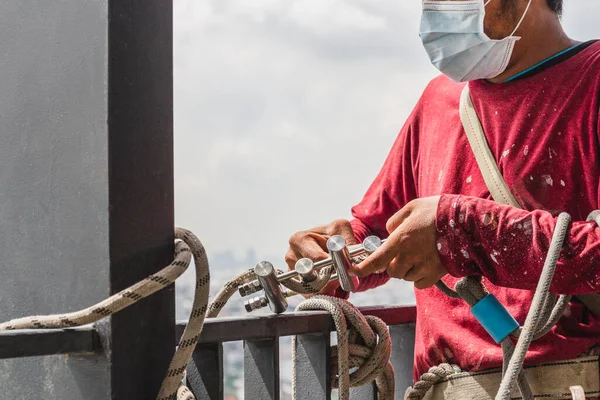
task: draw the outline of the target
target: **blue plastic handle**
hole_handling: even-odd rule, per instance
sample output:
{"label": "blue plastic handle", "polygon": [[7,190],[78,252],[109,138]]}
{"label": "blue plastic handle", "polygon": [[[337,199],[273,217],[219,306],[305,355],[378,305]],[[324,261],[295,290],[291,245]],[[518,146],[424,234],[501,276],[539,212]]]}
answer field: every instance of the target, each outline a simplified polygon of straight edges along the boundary
{"label": "blue plastic handle", "polygon": [[496,342],[499,343],[507,337],[516,329],[520,326],[518,323],[507,310],[498,300],[493,294],[489,294],[472,307],[471,312],[488,333],[489,333]]}

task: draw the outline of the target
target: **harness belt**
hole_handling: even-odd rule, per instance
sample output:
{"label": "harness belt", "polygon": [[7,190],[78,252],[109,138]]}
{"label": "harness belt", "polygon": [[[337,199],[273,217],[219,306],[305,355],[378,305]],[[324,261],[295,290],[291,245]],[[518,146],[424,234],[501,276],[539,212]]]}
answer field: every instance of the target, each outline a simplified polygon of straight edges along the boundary
{"label": "harness belt", "polygon": [[[573,386],[583,386],[586,398],[600,396],[600,356],[591,356],[530,366],[523,367],[535,399],[573,399],[570,389]],[[444,379],[433,386],[424,397],[425,400],[494,400],[502,378],[502,370],[498,368],[473,373],[461,372]],[[512,390],[511,398],[516,400],[522,398],[517,387]]]}

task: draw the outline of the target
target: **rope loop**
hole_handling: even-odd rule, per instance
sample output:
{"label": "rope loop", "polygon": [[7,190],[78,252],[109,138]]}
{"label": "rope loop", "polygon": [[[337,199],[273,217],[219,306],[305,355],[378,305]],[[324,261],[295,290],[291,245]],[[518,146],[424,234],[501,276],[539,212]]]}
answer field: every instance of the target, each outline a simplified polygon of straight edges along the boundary
{"label": "rope loop", "polygon": [[[394,398],[394,378],[393,369],[390,362],[391,350],[391,338],[386,324],[379,318],[372,316],[364,316],[355,306],[344,300],[333,297],[318,295],[304,301],[297,306],[296,311],[323,310],[331,314],[337,330],[337,345],[332,347],[332,374],[331,379],[333,388],[339,389],[339,399],[344,400],[349,399],[349,388],[354,387],[359,387],[375,381],[379,398],[388,399]],[[296,338],[293,338],[293,356],[295,359],[296,343]],[[351,374],[350,369],[354,369]],[[295,381],[292,386],[296,386]]]}

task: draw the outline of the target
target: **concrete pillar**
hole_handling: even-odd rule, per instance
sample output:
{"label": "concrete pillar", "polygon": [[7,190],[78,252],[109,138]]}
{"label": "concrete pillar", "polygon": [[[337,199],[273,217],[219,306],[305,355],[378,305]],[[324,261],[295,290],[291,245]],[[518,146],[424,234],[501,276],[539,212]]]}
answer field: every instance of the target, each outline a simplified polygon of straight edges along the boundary
{"label": "concrete pillar", "polygon": [[[172,0],[62,0],[58,1],[4,0],[0,4],[0,177],[0,321],[32,314],[46,314],[71,311],[92,305],[168,264],[173,255],[172,46]],[[154,399],[174,350],[174,292],[172,287],[109,319],[106,333],[110,346],[103,355],[58,356],[0,361],[0,399]]]}

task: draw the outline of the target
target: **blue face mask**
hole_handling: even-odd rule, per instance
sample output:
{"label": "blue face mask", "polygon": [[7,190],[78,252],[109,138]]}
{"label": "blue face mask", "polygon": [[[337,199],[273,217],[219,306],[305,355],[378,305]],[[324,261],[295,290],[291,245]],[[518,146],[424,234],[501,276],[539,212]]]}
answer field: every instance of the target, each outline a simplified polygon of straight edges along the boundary
{"label": "blue face mask", "polygon": [[492,79],[505,71],[511,58],[515,43],[520,37],[513,36],[523,21],[531,4],[530,0],[522,17],[511,35],[501,40],[492,40],[484,32],[485,7],[491,0],[484,4],[484,0],[456,1],[451,0],[445,1],[423,0],[423,11],[419,35],[426,51],[433,65],[442,73],[457,82],[463,82],[480,79]]}

